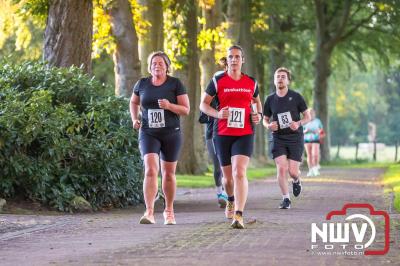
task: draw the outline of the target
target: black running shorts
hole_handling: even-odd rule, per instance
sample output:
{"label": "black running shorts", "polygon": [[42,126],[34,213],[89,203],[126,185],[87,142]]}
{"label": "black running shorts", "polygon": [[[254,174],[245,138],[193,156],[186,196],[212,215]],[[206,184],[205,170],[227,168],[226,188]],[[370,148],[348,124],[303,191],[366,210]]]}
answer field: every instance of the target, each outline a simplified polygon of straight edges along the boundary
{"label": "black running shorts", "polygon": [[314,143],[318,143],[319,145],[320,141],[318,140],[314,140],[312,141],[305,141],[305,144],[309,143],[307,144]]}
{"label": "black running shorts", "polygon": [[288,159],[289,159],[300,162],[302,161],[302,156],[304,149],[304,144],[303,135],[296,136],[292,135],[288,134],[290,135],[275,135],[273,136],[272,147],[271,151],[274,159],[282,155],[286,155]]}
{"label": "black running shorts", "polygon": [[238,136],[214,136],[213,141],[214,141],[214,145],[216,149],[217,155],[220,162],[221,166],[226,166],[231,165],[231,157],[237,155],[243,155],[251,157],[253,150],[254,134],[248,134],[250,135]]}
{"label": "black running shorts", "polygon": [[178,160],[179,154],[182,144],[182,136],[180,130],[176,131],[169,132],[166,134],[150,134],[140,129],[139,136],[139,145],[142,158],[149,153],[155,153],[161,155],[161,160],[168,162],[174,162]]}

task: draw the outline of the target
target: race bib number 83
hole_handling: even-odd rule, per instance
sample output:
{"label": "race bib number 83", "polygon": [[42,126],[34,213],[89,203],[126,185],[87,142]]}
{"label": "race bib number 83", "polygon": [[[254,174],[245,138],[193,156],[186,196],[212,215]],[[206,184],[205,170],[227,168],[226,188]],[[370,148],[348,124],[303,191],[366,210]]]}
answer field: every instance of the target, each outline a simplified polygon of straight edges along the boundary
{"label": "race bib number 83", "polygon": [[244,128],[245,116],[245,109],[243,108],[230,108],[228,109],[229,113],[228,122],[228,127],[233,128]]}
{"label": "race bib number 83", "polygon": [[278,118],[279,125],[281,129],[287,128],[291,126],[290,125],[292,121],[291,113],[289,112],[283,112],[285,113],[281,113],[277,114]]}
{"label": "race bib number 83", "polygon": [[165,127],[164,110],[165,109],[149,109],[148,112],[149,129],[150,128],[160,128]]}

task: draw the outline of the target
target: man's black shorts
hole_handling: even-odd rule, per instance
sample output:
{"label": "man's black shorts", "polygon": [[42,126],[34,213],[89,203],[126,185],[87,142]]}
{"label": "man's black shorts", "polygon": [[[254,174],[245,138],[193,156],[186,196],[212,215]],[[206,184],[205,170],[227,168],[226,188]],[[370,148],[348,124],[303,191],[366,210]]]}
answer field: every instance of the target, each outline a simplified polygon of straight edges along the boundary
{"label": "man's black shorts", "polygon": [[286,155],[288,159],[300,162],[302,161],[302,156],[304,149],[304,142],[303,135],[298,134],[294,134],[280,135],[274,134],[273,136],[272,147],[271,151],[274,159],[282,155]]}

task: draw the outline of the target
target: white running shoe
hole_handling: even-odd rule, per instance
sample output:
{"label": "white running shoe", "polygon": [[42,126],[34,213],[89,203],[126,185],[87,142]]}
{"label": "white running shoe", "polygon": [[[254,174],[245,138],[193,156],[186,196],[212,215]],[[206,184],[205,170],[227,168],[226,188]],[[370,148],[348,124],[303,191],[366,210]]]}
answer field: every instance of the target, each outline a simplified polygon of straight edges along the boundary
{"label": "white running shoe", "polygon": [[307,177],[311,177],[314,176],[314,172],[312,167],[308,172],[307,175]]}
{"label": "white running shoe", "polygon": [[317,167],[313,167],[315,168],[312,168],[313,174],[313,176],[319,176],[320,174],[320,173]]}

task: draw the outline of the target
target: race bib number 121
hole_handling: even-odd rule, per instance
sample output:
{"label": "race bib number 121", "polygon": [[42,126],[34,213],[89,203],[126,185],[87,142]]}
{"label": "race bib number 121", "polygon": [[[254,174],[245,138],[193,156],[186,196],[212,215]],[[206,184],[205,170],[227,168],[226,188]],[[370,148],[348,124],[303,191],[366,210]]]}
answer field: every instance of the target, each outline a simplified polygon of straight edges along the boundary
{"label": "race bib number 121", "polygon": [[245,109],[243,108],[229,108],[228,127],[233,128],[244,128],[245,116]]}

